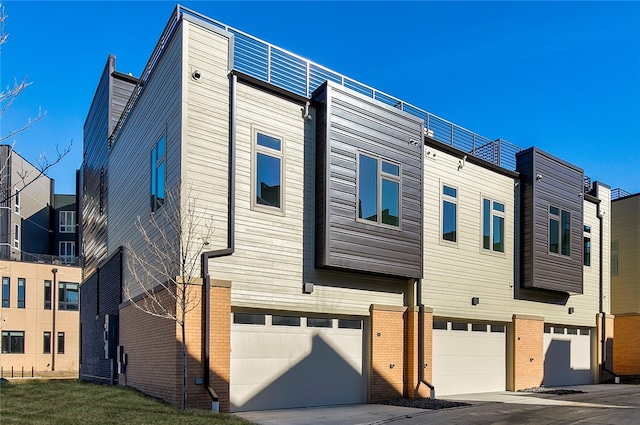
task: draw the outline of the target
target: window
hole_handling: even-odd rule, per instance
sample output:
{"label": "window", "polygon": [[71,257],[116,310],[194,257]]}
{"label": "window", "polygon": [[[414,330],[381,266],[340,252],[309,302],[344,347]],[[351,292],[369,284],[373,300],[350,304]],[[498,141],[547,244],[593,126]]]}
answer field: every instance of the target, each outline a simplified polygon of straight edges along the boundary
{"label": "window", "polygon": [[584,239],[583,255],[584,259],[584,265],[587,266],[591,266],[591,241],[590,237],[585,236]]}
{"label": "window", "polygon": [[59,282],[58,306],[59,310],[78,310],[78,283]]}
{"label": "window", "polygon": [[491,251],[504,253],[505,247],[505,204],[503,203],[497,202],[487,198],[483,198],[483,249]]}
{"label": "window", "polygon": [[15,208],[15,212],[19,214],[20,212],[20,189],[17,189],[16,187],[15,192],[14,198]]}
{"label": "window", "polygon": [[620,248],[620,244],[619,240],[611,241],[611,263],[610,272],[611,276],[619,276],[620,272],[619,255]]}
{"label": "window", "polygon": [[52,295],[51,288],[51,281],[45,279],[44,284],[44,309],[46,310],[50,310],[51,308],[51,293]]}
{"label": "window", "polygon": [[25,309],[25,299],[26,293],[25,295],[26,290],[25,285],[26,287],[26,282],[24,278],[18,278],[18,289],[17,293],[18,297],[17,302],[17,308]]}
{"label": "window", "polygon": [[358,157],[358,218],[376,223],[400,227],[400,165],[376,156],[360,153]]}
{"label": "window", "polygon": [[486,324],[482,324],[472,323],[472,328],[471,330],[475,332],[487,332],[487,326]]}
{"label": "window", "polygon": [[8,277],[3,277],[2,280],[2,307],[5,308],[9,308],[10,306],[10,278]]}
{"label": "window", "polygon": [[154,146],[151,152],[151,161],[150,165],[151,182],[150,186],[151,198],[151,210],[156,211],[163,205],[165,197],[165,186],[166,142],[164,134]]}
{"label": "window", "polygon": [[434,320],[432,325],[432,329],[441,330],[447,330],[447,322],[445,321],[436,321]]}
{"label": "window", "polygon": [[63,241],[59,243],[59,256],[63,264],[71,264],[75,263],[75,242]]}
{"label": "window", "polygon": [[338,319],[338,328],[341,329],[362,329],[362,321],[360,320],[346,319]]}
{"label": "window", "polygon": [[60,233],[75,233],[76,226],[75,225],[75,211],[59,211],[59,229]]}
{"label": "window", "polygon": [[443,185],[442,188],[442,210],[441,214],[442,232],[442,240],[457,243],[457,189],[451,186]]}
{"label": "window", "polygon": [[549,206],[549,252],[559,254],[566,256],[570,256],[570,251],[571,221],[569,212],[553,206]]}
{"label": "window", "polygon": [[333,328],[333,320],[329,318],[316,318],[308,317],[307,320],[307,327]]}
{"label": "window", "polygon": [[265,314],[238,313],[234,313],[233,318],[233,324],[246,324],[261,325],[265,325]]}
{"label": "window", "polygon": [[20,229],[18,224],[15,224],[14,227],[14,246],[15,248],[19,248],[20,243],[19,242],[20,238],[19,237],[20,233]]}
{"label": "window", "polygon": [[15,353],[14,354],[24,354],[24,331],[2,331],[2,339],[1,346],[3,354]]}
{"label": "window", "polygon": [[255,192],[254,201],[256,205],[271,207],[278,209],[282,208],[283,182],[282,176],[283,148],[282,139],[270,136],[260,132],[255,132],[255,157],[254,157],[255,169],[254,188]]}
{"label": "window", "polygon": [[51,352],[51,332],[47,331],[46,330],[43,334],[43,354],[50,354]]}
{"label": "window", "polygon": [[460,322],[451,322],[451,330],[464,331],[468,331],[468,323]]}
{"label": "window", "polygon": [[272,325],[277,326],[300,326],[300,317],[298,316],[285,316],[273,315],[272,318]]}
{"label": "window", "polygon": [[490,331],[496,333],[505,333],[505,326],[503,325],[490,325]]}
{"label": "window", "polygon": [[65,350],[65,333],[63,332],[58,332],[57,337],[57,353],[60,354],[64,354]]}

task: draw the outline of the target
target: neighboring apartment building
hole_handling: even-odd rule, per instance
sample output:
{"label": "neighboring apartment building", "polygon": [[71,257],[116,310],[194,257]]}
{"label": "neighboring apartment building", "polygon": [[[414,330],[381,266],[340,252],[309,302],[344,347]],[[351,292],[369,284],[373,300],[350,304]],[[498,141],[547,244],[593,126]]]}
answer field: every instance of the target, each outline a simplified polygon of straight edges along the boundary
{"label": "neighboring apartment building", "polygon": [[[134,280],[126,265],[131,254],[122,248],[128,243],[137,251],[146,248],[132,218],[140,216],[142,224],[164,207],[168,191],[191,197],[213,222],[213,237],[202,241],[201,301],[187,317],[188,405],[207,408],[213,399],[223,412],[366,402],[399,397],[520,389],[542,385],[565,385],[598,382],[607,365],[613,325],[609,302],[609,230],[610,188],[585,178],[583,170],[536,148],[523,150],[503,140],[489,140],[406,103],[192,11],[177,7],[136,86],[128,79],[129,100],[109,135],[87,136],[85,128],[106,110],[115,117],[114,101],[103,96],[124,82],[110,57],[85,124],[83,172],[105,175],[103,184],[83,185],[83,254],[95,267],[87,271],[81,287],[82,378],[120,382],[179,405],[181,386],[180,332],[175,323],[139,312],[121,293]],[[103,152],[101,162],[87,159],[95,151]],[[106,205],[97,219],[96,199]]]}
{"label": "neighboring apartment building", "polygon": [[613,370],[616,374],[625,375],[640,375],[640,202],[640,193],[631,194],[615,189],[611,209],[611,310],[615,317],[615,333],[613,356]]}

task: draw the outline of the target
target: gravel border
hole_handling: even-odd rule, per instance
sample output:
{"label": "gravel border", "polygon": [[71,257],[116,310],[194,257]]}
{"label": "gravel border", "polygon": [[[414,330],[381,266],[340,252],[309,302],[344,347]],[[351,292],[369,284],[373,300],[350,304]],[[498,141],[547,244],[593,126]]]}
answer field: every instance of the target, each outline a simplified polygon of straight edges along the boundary
{"label": "gravel border", "polygon": [[411,399],[407,398],[397,398],[378,402],[377,404],[391,405],[396,406],[415,408],[434,410],[465,406],[470,406],[470,404],[462,402],[450,401],[440,399],[420,398]]}
{"label": "gravel border", "polygon": [[586,392],[580,390],[560,389],[551,389],[540,387],[531,387],[533,388],[528,388],[517,391],[520,392],[533,393],[544,394],[563,395],[578,394],[582,394]]}

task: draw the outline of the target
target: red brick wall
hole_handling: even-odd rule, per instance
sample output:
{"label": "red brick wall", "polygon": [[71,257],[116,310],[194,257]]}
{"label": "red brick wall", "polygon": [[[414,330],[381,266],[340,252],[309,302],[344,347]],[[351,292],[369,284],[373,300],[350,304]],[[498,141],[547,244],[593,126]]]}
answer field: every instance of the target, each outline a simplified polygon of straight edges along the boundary
{"label": "red brick wall", "polygon": [[640,375],[640,314],[616,314],[614,324],[613,353],[613,372],[620,375]]}
{"label": "red brick wall", "polygon": [[[405,335],[406,347],[405,384],[404,395],[411,398],[422,397],[430,397],[430,391],[429,387],[419,381],[419,369],[421,361],[419,357],[419,342],[418,338],[419,334],[419,308],[417,307],[408,307],[405,316],[405,325],[406,331]],[[432,362],[432,325],[433,315],[431,309],[425,308],[424,317],[424,363],[428,364],[424,371],[424,378],[427,382],[431,382],[432,376],[432,369],[430,366]]]}
{"label": "red brick wall", "polygon": [[371,402],[402,397],[404,390],[405,336],[404,307],[372,305],[370,309],[371,319]]}
{"label": "red brick wall", "polygon": [[543,317],[519,315],[513,315],[513,355],[514,391],[527,388],[540,386],[542,382],[544,374],[543,344],[544,324]]}
{"label": "red brick wall", "polygon": [[224,281],[211,281],[211,305],[210,318],[211,322],[210,351],[210,382],[212,387],[216,392],[219,397],[220,407],[220,411],[224,412],[228,412],[230,407],[229,384],[230,386],[230,352],[231,330],[231,287],[230,282]]}

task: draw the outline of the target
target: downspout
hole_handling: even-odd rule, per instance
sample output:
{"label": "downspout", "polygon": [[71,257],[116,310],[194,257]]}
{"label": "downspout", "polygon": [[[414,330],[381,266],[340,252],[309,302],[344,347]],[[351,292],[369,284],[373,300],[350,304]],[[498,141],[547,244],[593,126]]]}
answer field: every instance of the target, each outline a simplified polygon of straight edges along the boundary
{"label": "downspout", "polygon": [[208,251],[201,254],[201,269],[203,284],[203,338],[204,359],[203,363],[204,369],[204,385],[211,398],[213,403],[217,404],[219,411],[219,398],[217,394],[210,384],[210,333],[211,329],[210,316],[211,305],[210,304],[210,286],[209,259],[229,256],[234,253],[235,245],[235,157],[236,131],[236,94],[237,76],[230,74],[230,100],[228,170],[228,189],[227,234],[227,248],[223,249]]}
{"label": "downspout", "polygon": [[418,373],[419,383],[422,383],[430,389],[430,398],[435,400],[435,386],[425,380],[424,371],[425,367],[424,336],[425,325],[424,316],[424,306],[422,302],[422,279],[416,279],[416,286],[417,284],[416,293],[417,303],[419,308],[418,329],[418,358],[419,362],[418,367]]}

